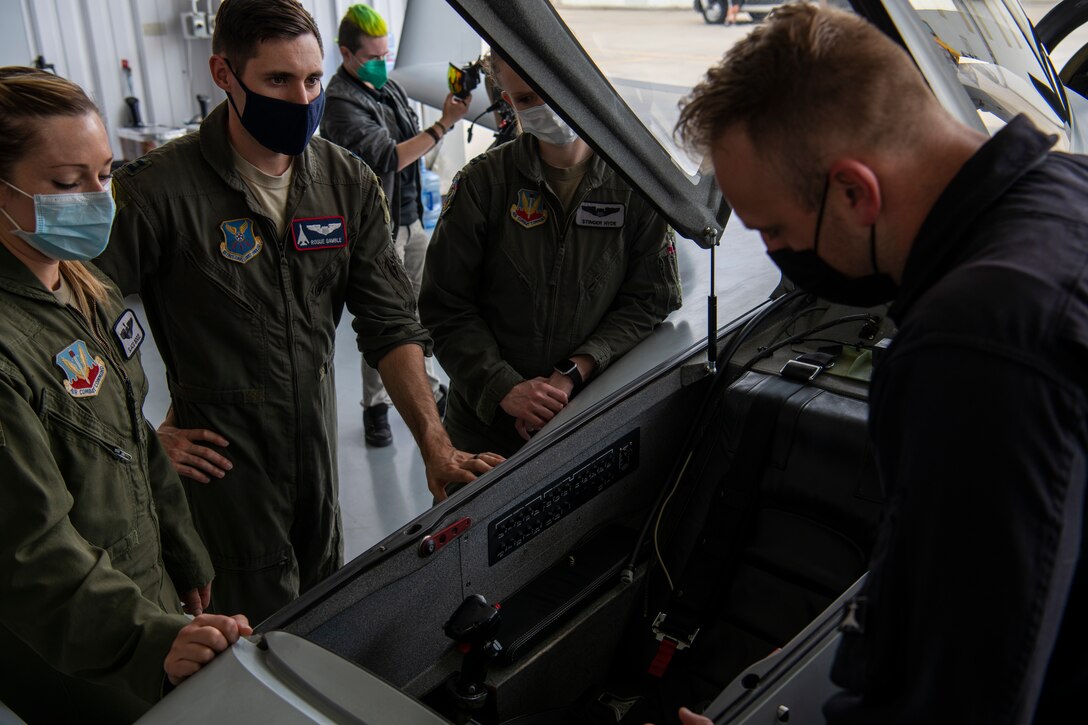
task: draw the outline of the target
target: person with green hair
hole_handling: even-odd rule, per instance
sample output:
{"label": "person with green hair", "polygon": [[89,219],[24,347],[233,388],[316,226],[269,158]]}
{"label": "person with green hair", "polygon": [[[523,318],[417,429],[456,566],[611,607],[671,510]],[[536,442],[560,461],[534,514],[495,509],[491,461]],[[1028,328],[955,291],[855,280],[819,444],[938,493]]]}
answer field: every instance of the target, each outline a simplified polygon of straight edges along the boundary
{"label": "person with green hair", "polygon": [[[402,88],[387,76],[386,59],[389,53],[388,27],[381,15],[368,5],[356,4],[348,9],[339,26],[337,42],[343,63],[327,86],[325,111],[321,126],[322,136],[358,155],[379,177],[389,201],[393,220],[395,249],[408,274],[418,298],[429,239],[422,225],[422,187],[418,160],[435,146],[467,112],[471,96],[462,100],[450,93],[445,100],[440,120],[420,131],[419,120]],[[388,421],[389,398],[378,372],[363,360],[362,367],[364,436],[368,445],[381,447],[392,444],[392,433]],[[440,414],[444,413],[446,389],[435,375],[432,358],[427,358],[426,371]]]}

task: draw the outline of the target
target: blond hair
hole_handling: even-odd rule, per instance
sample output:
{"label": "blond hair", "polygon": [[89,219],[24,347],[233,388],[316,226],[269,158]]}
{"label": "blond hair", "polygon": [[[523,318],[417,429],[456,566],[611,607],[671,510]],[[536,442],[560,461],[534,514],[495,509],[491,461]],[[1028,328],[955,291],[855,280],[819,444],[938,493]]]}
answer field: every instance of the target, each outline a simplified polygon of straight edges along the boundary
{"label": "blond hair", "polygon": [[[0,68],[0,178],[8,179],[13,166],[34,150],[44,140],[39,137],[40,122],[55,116],[78,116],[98,112],[97,108],[79,86],[68,80],[47,72],[27,67],[9,66]],[[61,260],[59,264],[59,271],[70,288],[77,306],[86,316],[90,317],[95,302],[102,302],[107,296],[107,287],[82,262]]]}
{"label": "blond hair", "polygon": [[763,158],[775,166],[796,192],[799,200],[812,209],[818,205],[830,157],[847,149],[856,152],[909,146],[925,131],[917,121],[921,113],[939,106],[909,55],[865,19],[844,11],[799,3],[781,6],[758,28],[732,48],[681,103],[681,114],[675,131],[685,144],[705,154],[727,130],[740,126]]}

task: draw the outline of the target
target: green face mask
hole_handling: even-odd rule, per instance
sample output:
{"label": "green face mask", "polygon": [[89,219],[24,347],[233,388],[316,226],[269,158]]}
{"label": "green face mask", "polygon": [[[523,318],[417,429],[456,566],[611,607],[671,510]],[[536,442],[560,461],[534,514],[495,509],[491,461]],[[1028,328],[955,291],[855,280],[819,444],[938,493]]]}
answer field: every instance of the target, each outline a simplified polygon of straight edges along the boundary
{"label": "green face mask", "polygon": [[387,81],[387,68],[385,59],[373,59],[359,66],[357,70],[357,75],[360,80],[364,82],[369,83],[379,90],[384,86]]}

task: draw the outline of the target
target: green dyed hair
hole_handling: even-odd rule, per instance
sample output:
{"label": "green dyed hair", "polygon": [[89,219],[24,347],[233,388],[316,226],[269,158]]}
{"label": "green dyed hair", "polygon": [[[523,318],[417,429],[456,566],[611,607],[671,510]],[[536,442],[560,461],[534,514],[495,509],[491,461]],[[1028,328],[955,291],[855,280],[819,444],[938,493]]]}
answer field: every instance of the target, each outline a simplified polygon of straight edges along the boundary
{"label": "green dyed hair", "polygon": [[353,52],[358,50],[362,37],[382,37],[388,34],[387,24],[381,15],[369,5],[357,4],[349,7],[339,26],[337,41],[339,45],[347,47]]}

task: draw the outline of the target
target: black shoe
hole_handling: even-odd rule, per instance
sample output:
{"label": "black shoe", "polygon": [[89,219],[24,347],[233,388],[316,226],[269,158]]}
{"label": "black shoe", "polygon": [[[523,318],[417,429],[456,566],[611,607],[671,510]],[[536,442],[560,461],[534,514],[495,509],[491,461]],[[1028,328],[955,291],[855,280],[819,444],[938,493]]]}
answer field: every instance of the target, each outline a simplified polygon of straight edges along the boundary
{"label": "black shoe", "polygon": [[385,447],[390,445],[393,440],[391,429],[388,420],[388,405],[382,403],[364,409],[363,415],[365,440],[368,445],[376,447]]}
{"label": "black shoe", "polygon": [[436,399],[436,404],[440,420],[444,420],[447,404],[448,388],[445,384],[440,384]]}

